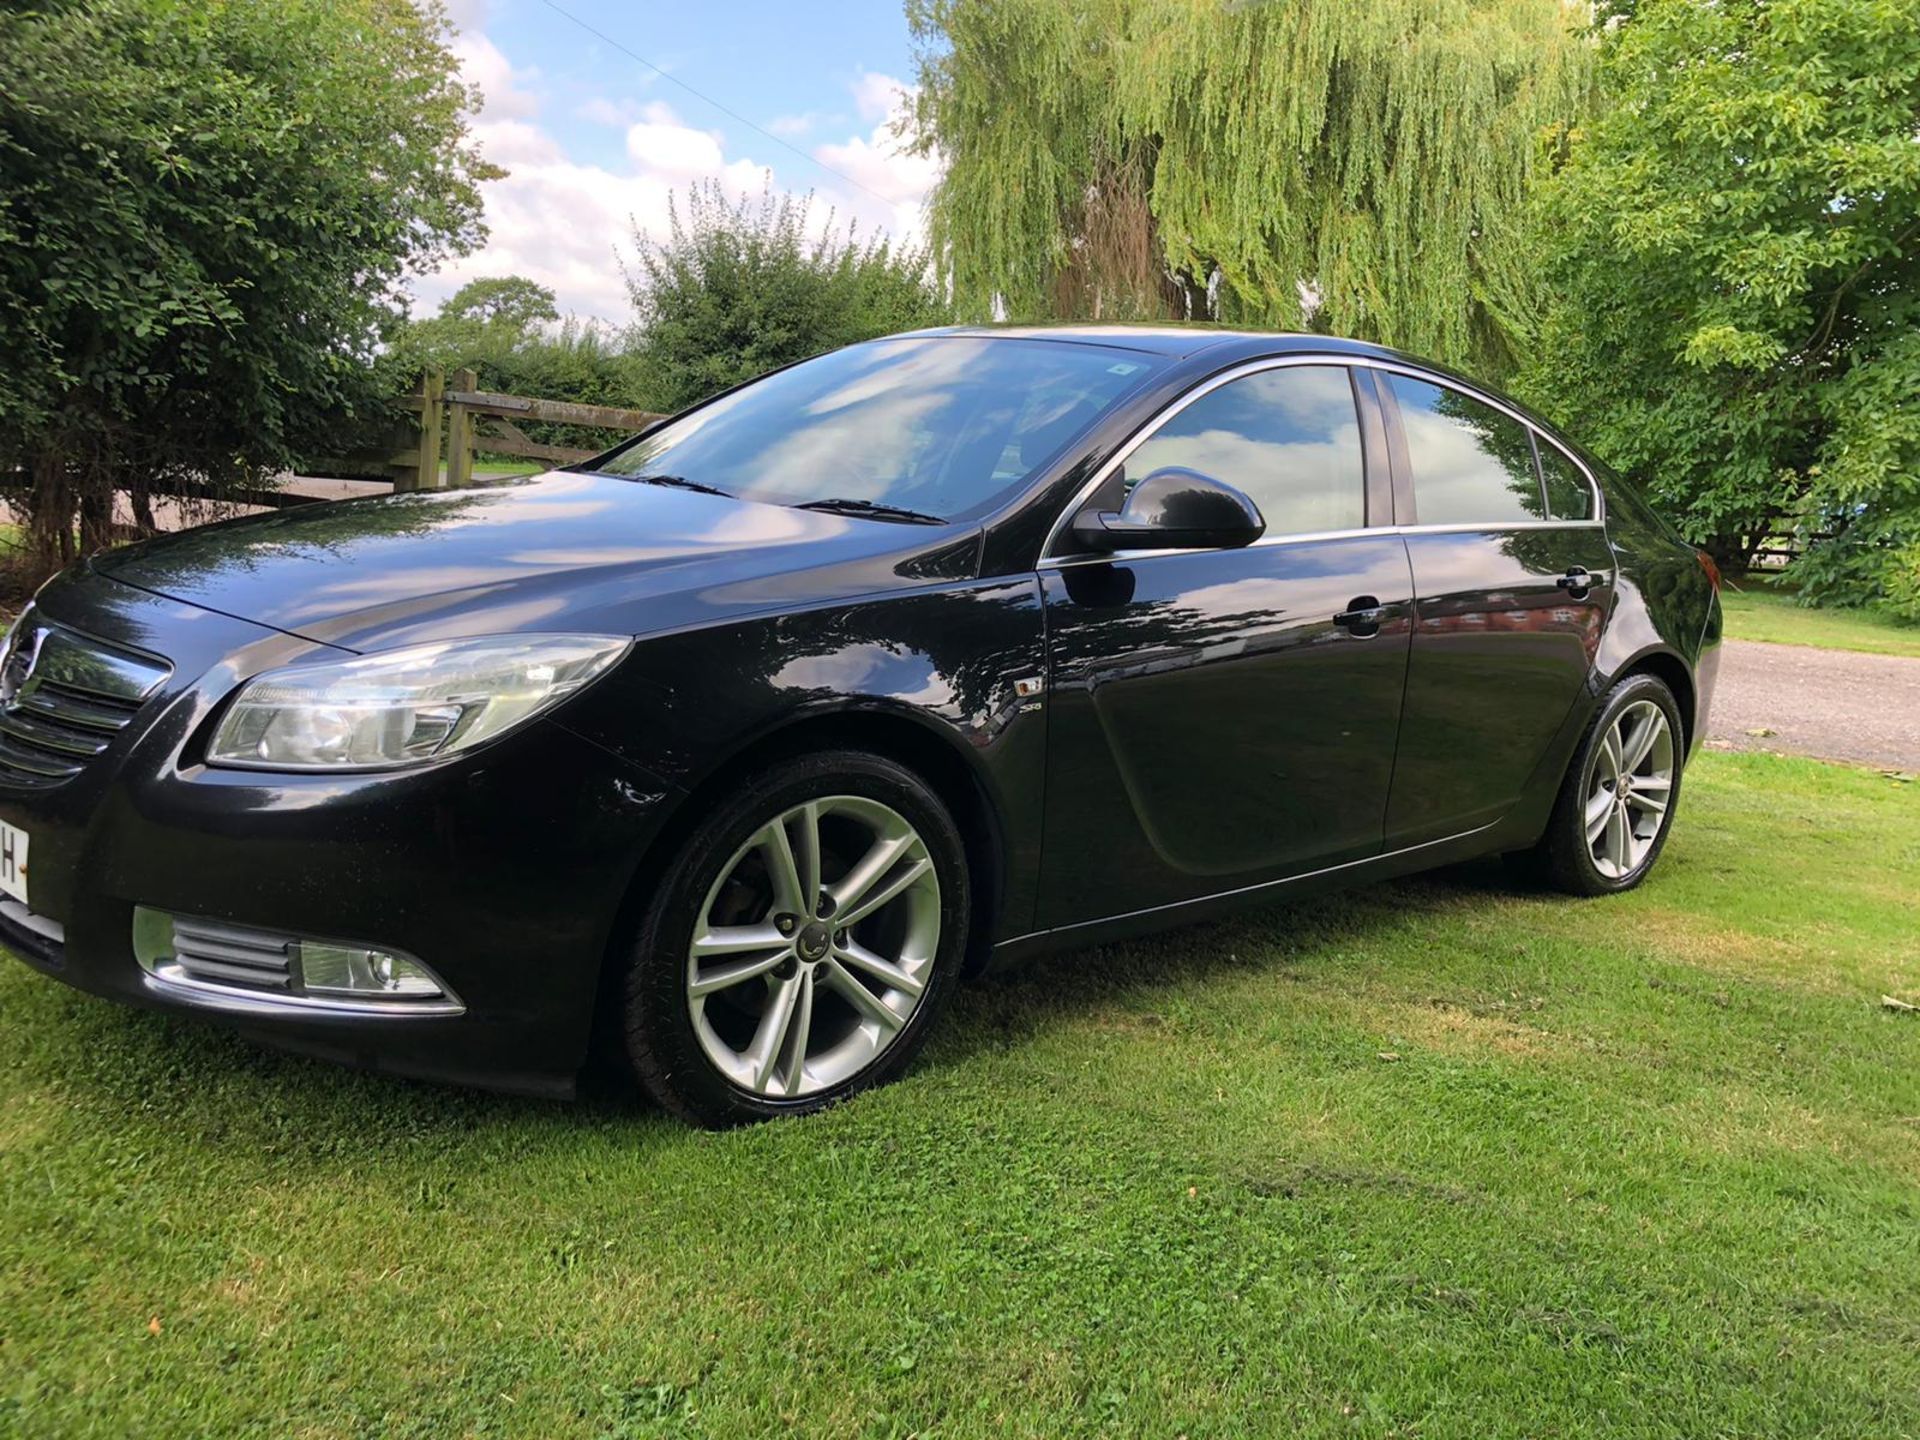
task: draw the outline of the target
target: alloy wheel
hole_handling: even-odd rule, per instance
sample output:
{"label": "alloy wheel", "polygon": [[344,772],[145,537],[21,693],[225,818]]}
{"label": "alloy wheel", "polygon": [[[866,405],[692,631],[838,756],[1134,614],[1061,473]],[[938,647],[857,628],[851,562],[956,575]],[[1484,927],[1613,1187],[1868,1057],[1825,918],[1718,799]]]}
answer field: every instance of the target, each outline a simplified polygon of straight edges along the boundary
{"label": "alloy wheel", "polygon": [[838,794],[794,806],[758,828],[722,868],[698,913],[688,951],[685,992],[695,1033],[707,1059],[734,1085],[757,1096],[781,1100],[806,1096],[842,1083],[877,1060],[906,1029],[930,980],[941,931],[940,883],[927,845],[913,825],[894,808],[865,797]]}
{"label": "alloy wheel", "polygon": [[1645,861],[1659,837],[1671,801],[1676,762],[1673,730],[1663,709],[1650,700],[1638,700],[1625,706],[1609,725],[1591,766],[1584,810],[1585,837],[1594,867],[1605,878],[1619,881],[1634,873]]}

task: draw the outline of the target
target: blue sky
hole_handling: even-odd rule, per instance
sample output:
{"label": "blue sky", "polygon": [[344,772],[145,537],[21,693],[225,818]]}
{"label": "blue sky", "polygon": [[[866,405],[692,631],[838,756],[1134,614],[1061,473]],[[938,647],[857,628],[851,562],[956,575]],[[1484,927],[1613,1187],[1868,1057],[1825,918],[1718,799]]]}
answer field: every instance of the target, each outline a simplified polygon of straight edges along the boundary
{"label": "blue sky", "polygon": [[899,0],[834,0],[830,3],[717,0],[704,4],[619,3],[615,0],[555,0],[566,12],[749,121],[744,124],[596,37],[540,0],[450,0],[462,70],[487,96],[473,132],[487,156],[511,172],[485,191],[491,237],[484,250],[415,283],[422,314],[468,278],[509,273],[527,274],[556,290],[563,310],[618,322],[627,314],[618,256],[631,253],[633,225],[655,232],[664,227],[667,197],[711,177],[740,193],[757,193],[769,174],[776,188],[817,191],[819,204],[896,234],[918,232],[935,162],[901,154],[887,127],[913,80],[912,48]]}

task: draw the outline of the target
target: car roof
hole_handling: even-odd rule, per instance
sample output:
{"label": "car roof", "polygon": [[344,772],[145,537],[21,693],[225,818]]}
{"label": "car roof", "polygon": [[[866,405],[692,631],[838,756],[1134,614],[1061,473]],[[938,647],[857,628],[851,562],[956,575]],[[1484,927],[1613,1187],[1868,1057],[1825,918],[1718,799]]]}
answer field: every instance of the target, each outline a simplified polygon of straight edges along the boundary
{"label": "car roof", "polygon": [[1173,323],[1094,323],[961,325],[921,330],[890,338],[955,337],[1043,340],[1137,350],[1182,359],[1219,348],[1259,349],[1272,353],[1299,351],[1363,355],[1381,358],[1410,359],[1386,347],[1327,335],[1250,330],[1203,322]]}
{"label": "car roof", "polygon": [[1207,370],[1289,353],[1368,358],[1393,362],[1433,378],[1491,397],[1517,413],[1561,447],[1575,451],[1591,469],[1597,463],[1587,451],[1570,441],[1554,424],[1514,398],[1480,380],[1432,360],[1379,344],[1322,334],[1254,330],[1205,322],[1075,323],[1048,324],[976,324],[924,329],[883,339],[950,337],[1026,339],[1125,349],[1154,354],[1176,362],[1193,361],[1196,368]]}

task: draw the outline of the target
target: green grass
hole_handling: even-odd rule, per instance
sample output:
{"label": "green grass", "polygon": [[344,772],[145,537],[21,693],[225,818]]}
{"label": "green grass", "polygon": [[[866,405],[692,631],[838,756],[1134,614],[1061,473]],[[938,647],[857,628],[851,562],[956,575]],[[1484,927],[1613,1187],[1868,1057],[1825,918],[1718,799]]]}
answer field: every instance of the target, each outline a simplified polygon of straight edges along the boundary
{"label": "green grass", "polygon": [[1920,656],[1920,626],[1911,625],[1883,612],[1867,609],[1817,609],[1798,605],[1791,593],[1766,587],[1760,581],[1747,581],[1744,589],[1723,588],[1722,597],[1728,638],[1833,648],[1892,655]]}
{"label": "green grass", "polygon": [[1065,955],[966,993],[909,1079],[821,1117],[722,1135],[696,1133],[623,1099],[566,1107],[407,1085],[263,1053],[208,1027],[108,1006],[6,963],[0,994],[0,1432],[34,1436],[968,1436],[1902,1436],[1920,1429],[1920,1017],[1882,1008],[1883,992],[1920,1000],[1920,790],[1864,771],[1770,757],[1706,754],[1691,772],[1678,829],[1655,880],[1628,898],[1585,903],[1509,890],[1497,866],[1478,866],[1115,948]]}
{"label": "green grass", "polygon": [[[476,475],[491,477],[530,476],[544,473],[553,468],[552,463],[505,456],[480,454],[475,457],[474,471]],[[444,479],[449,469],[443,459],[441,466],[441,474]]]}

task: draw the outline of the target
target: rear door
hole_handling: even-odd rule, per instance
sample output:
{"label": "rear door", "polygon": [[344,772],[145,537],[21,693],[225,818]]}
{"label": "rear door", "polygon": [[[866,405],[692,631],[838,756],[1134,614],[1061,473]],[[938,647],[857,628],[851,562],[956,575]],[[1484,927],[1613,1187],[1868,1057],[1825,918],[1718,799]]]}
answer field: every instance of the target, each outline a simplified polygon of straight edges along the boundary
{"label": "rear door", "polygon": [[[1159,420],[1099,488],[1103,506],[1116,509],[1127,485],[1164,466],[1188,466],[1237,486],[1255,500],[1268,524],[1263,539],[1247,549],[1052,556],[1041,567],[1050,648],[1049,757],[1040,923],[1049,928],[1153,907],[1374,854],[1380,850],[1408,652],[1412,587],[1404,543],[1391,529],[1384,431],[1372,398],[1339,363],[1273,364],[1209,383]],[[1369,471],[1379,481],[1369,513]]]}
{"label": "rear door", "polygon": [[1512,411],[1440,380],[1380,368],[1373,373],[1385,407],[1395,467],[1396,500],[1413,574],[1416,608],[1398,758],[1386,828],[1386,848],[1396,849],[1475,829],[1496,820],[1514,804],[1591,673],[1613,592],[1613,564],[1592,482],[1580,467]]}

